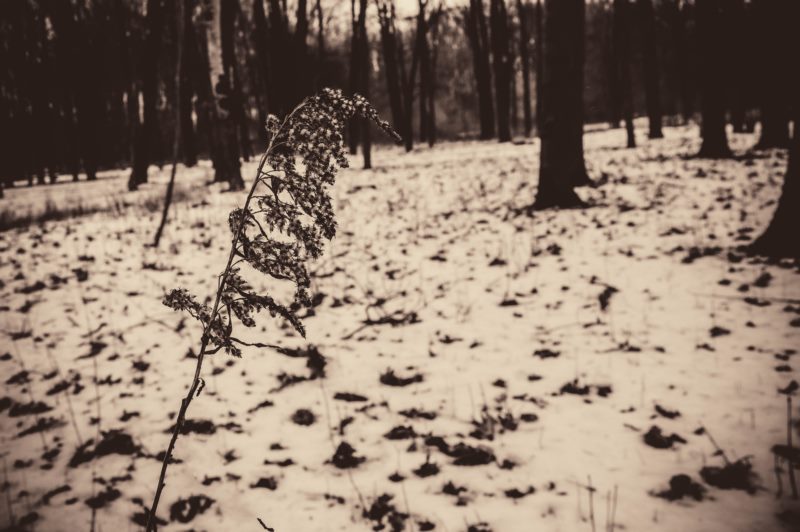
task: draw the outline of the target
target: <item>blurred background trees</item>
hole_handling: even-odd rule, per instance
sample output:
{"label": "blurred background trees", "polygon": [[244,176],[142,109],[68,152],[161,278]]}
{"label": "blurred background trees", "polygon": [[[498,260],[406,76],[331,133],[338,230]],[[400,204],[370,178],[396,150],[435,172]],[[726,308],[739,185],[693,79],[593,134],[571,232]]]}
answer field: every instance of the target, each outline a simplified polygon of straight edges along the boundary
{"label": "blurred background trees", "polygon": [[[186,0],[180,99],[175,92],[176,19],[170,0],[3,0],[0,9],[0,138],[5,152],[0,161],[0,180],[6,186],[95,178],[99,169],[130,168],[129,189],[147,182],[147,168],[170,160],[175,119],[181,120],[181,162],[190,167],[203,157],[213,162],[214,180],[241,187],[240,163],[259,151],[266,138],[262,125],[269,113],[284,115],[304,97],[327,85],[370,94],[379,111],[390,117],[404,135],[407,151],[418,141],[432,145],[440,139],[477,138],[504,141],[540,133],[545,127],[541,79],[545,79],[547,0]],[[752,131],[758,122],[758,149],[790,145],[790,78],[798,74],[783,60],[793,32],[792,0],[582,0],[581,31],[566,46],[579,50],[573,81],[558,90],[571,93],[573,134],[579,136],[584,123],[605,122],[616,128],[624,118],[629,130],[629,145],[636,144],[631,119],[647,115],[650,139],[662,136],[661,126],[698,119],[703,140],[700,156],[729,156],[725,127],[730,122],[735,132]],[[355,123],[349,130],[351,152],[363,153],[365,166],[371,165],[369,126]],[[574,186],[590,182],[584,171],[570,180]]]}

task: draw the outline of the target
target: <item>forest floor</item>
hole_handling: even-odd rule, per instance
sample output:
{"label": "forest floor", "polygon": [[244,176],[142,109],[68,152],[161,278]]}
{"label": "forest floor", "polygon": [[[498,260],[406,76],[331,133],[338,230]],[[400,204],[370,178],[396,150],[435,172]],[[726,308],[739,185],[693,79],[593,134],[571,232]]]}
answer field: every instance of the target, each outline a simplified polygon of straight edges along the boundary
{"label": "forest floor", "polygon": [[[585,138],[587,167],[602,186],[579,191],[592,208],[518,215],[534,196],[538,146],[459,141],[405,154],[393,147],[376,150],[374,171],[346,170],[335,187],[339,232],[314,270],[315,308],[307,313],[305,340],[273,321],[248,337],[288,347],[285,353],[249,348],[241,359],[215,354],[205,366],[205,387],[190,407],[188,433],[179,439],[158,516],[180,530],[263,530],[257,519],[279,532],[360,530],[525,531],[751,531],[790,530],[800,524],[800,508],[791,498],[786,465],[777,478],[772,448],[787,439],[787,401],[778,391],[796,378],[800,340],[800,286],[797,265],[766,263],[745,257],[735,248],[751,240],[769,221],[787,163],[784,151],[749,153],[753,135],[730,135],[737,159],[714,161],[688,158],[699,149],[696,128],[678,127],[634,150],[624,149],[624,130],[588,133]],[[0,233],[0,422],[5,493],[0,504],[0,527],[15,521],[35,530],[138,531],[152,496],[172,420],[194,371],[199,325],[161,305],[162,294],[178,285],[210,297],[230,243],[226,212],[243,197],[206,187],[207,166],[179,172],[182,193],[159,249],[148,248],[160,214],[145,204],[162,191],[167,168],[136,198],[104,212]],[[125,176],[120,172],[94,183],[7,191],[7,204],[42,210],[48,194],[53,205],[124,198]]]}

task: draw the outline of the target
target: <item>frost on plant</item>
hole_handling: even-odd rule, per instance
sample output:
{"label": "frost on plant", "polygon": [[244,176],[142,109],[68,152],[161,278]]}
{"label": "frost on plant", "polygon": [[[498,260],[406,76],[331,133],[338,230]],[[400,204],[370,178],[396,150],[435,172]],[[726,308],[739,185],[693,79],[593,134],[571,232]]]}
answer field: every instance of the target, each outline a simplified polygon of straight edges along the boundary
{"label": "frost on plant", "polygon": [[[266,125],[270,142],[258,170],[256,181],[244,207],[231,211],[228,222],[232,235],[232,260],[221,277],[217,302],[213,308],[201,303],[185,289],[174,289],[165,296],[163,303],[176,310],[185,310],[204,325],[203,345],[208,345],[206,355],[222,350],[234,356],[241,356],[240,345],[249,345],[233,336],[234,321],[251,328],[255,325],[254,313],[265,310],[284,319],[304,337],[306,333],[296,311],[310,304],[308,292],[310,281],[306,263],[321,256],[324,240],[335,236],[336,224],[329,190],[339,169],[348,165],[343,142],[344,129],[350,119],[357,115],[371,120],[396,140],[401,140],[387,122],[380,120],[374,108],[361,96],[345,97],[340,90],[324,89],[317,95],[307,99],[282,121],[271,114]],[[257,293],[243,277],[241,267],[243,263],[276,280],[290,282],[295,289],[290,302],[280,302],[269,296]]]}

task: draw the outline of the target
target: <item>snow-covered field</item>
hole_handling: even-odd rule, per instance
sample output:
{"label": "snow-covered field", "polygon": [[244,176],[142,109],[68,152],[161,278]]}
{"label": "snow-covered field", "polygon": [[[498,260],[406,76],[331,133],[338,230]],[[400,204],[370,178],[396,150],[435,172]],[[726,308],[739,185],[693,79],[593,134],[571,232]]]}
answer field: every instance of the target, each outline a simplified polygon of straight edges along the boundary
{"label": "snow-covered field", "polygon": [[[579,192],[595,206],[588,209],[517,214],[534,196],[539,146],[473,142],[451,143],[406,154],[392,147],[376,150],[374,171],[346,170],[335,187],[340,232],[315,268],[316,306],[306,319],[307,340],[270,321],[249,337],[291,348],[286,354],[252,348],[239,360],[215,354],[205,368],[205,388],[189,409],[190,433],[179,438],[159,514],[172,530],[263,530],[257,519],[279,532],[359,530],[524,531],[766,531],[799,529],[800,507],[792,501],[785,464],[780,495],[771,446],[787,442],[787,398],[777,392],[796,378],[800,340],[800,284],[796,268],[744,258],[735,248],[758,234],[769,220],[785,169],[785,153],[775,151],[721,162],[686,158],[698,149],[696,128],[667,128],[665,138],[626,151],[623,129],[585,135],[587,168],[603,185]],[[179,285],[210,297],[230,243],[226,212],[244,197],[204,186],[210,172],[206,167],[179,172],[182,194],[159,250],[148,248],[160,214],[135,200],[161,196],[166,169],[124,206],[125,173],[95,182],[9,190],[3,204],[36,211],[46,202],[110,202],[111,211],[0,234],[0,378],[4,502],[0,500],[0,527],[21,520],[37,531],[86,530],[109,531],[141,530],[144,506],[149,505],[173,418],[193,374],[198,324],[160,305],[164,291]],[[745,155],[753,136],[731,136],[735,152]]]}

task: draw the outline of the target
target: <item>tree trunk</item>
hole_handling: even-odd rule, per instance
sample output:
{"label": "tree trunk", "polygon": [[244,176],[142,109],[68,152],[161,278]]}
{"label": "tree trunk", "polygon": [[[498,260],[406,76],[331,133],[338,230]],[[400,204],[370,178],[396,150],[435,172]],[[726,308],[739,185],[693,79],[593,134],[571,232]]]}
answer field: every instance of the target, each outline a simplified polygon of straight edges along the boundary
{"label": "tree trunk", "polygon": [[[359,70],[361,66],[359,42],[359,33],[358,18],[356,12],[356,0],[350,0],[351,14],[351,31],[350,54],[350,67],[349,76],[350,92],[354,93],[358,92],[360,80],[360,74]],[[360,128],[364,122],[360,120],[354,119],[350,121],[348,129],[348,141],[349,153],[354,156],[357,152],[359,141]]]}
{"label": "tree trunk", "polygon": [[755,5],[755,16],[761,49],[759,59],[760,66],[761,110],[761,133],[756,148],[763,149],[778,147],[786,148],[789,143],[788,74],[797,67],[787,65],[785,58],[789,48],[792,31],[796,31],[797,21],[793,19],[791,5],[794,1],[756,0]]}
{"label": "tree trunk", "polygon": [[636,147],[635,132],[633,121],[633,99],[630,69],[630,17],[628,0],[614,0],[613,8],[614,12],[614,36],[616,53],[618,78],[620,86],[623,112],[623,116],[625,123],[628,149]]}
{"label": "tree trunk", "polygon": [[526,137],[530,136],[533,127],[531,101],[530,78],[530,58],[531,6],[527,2],[523,5],[522,0],[517,0],[517,9],[519,21],[520,34],[519,49],[522,75],[523,123],[524,133]]}
{"label": "tree trunk", "polygon": [[[369,60],[369,43],[366,25],[366,13],[368,5],[367,0],[359,0],[359,12],[356,26],[357,36],[357,66],[358,80],[357,84],[358,92],[369,100],[370,89],[369,87],[371,67]],[[371,137],[370,124],[368,120],[362,117],[360,127],[362,147],[363,165],[364,169],[369,169],[372,167],[371,162]],[[357,120],[353,118],[353,123]]]}
{"label": "tree trunk", "polygon": [[615,4],[613,4],[609,13],[604,10],[604,44],[603,48],[604,68],[607,78],[607,98],[609,127],[615,129],[619,127],[622,116],[622,104],[621,89],[619,77],[619,46],[616,28],[616,13]]}
{"label": "tree trunk", "polygon": [[691,15],[689,5],[678,0],[668,0],[669,20],[673,46],[675,50],[676,75],[678,81],[680,96],[681,112],[684,123],[689,123],[694,113],[694,90],[691,82],[690,55],[688,51],[688,33],[686,29],[686,21]]}
{"label": "tree trunk", "polygon": [[696,7],[697,30],[700,50],[701,111],[702,115],[701,132],[702,144],[698,157],[726,158],[732,155],[728,146],[725,128],[726,127],[724,97],[724,71],[725,45],[721,12],[721,0],[697,0]]}
{"label": "tree trunk", "polygon": [[503,143],[511,140],[510,119],[510,107],[512,72],[513,65],[510,50],[510,35],[508,25],[508,15],[504,0],[490,0],[490,20],[491,32],[492,64],[494,70],[495,98],[497,114],[498,140]]}
{"label": "tree trunk", "polygon": [[436,75],[438,59],[439,39],[439,21],[443,12],[443,4],[440,3],[430,18],[428,26],[431,37],[430,54],[430,74],[428,95],[428,110],[427,114],[428,122],[428,141],[429,147],[433,147],[437,139],[436,124],[436,101],[437,79]]}
{"label": "tree trunk", "polygon": [[580,174],[585,172],[574,156],[577,148],[582,151],[582,146],[575,135],[575,94],[581,94],[581,75],[575,72],[582,70],[583,55],[582,51],[583,33],[584,0],[545,0],[543,76],[541,80],[542,107],[541,126],[541,144],[539,182],[535,201],[531,208],[540,209],[555,207],[569,208],[584,204],[574,191],[574,184]]}
{"label": "tree trunk", "polygon": [[128,182],[128,190],[136,190],[139,185],[147,182],[147,173],[152,157],[151,151],[154,134],[157,130],[157,120],[156,101],[158,97],[158,59],[163,23],[163,7],[162,0],[147,0],[145,24],[145,35],[139,55],[139,70],[142,80],[142,89],[143,111],[142,120],[137,120],[134,135],[134,145],[132,169]]}
{"label": "tree trunk", "polygon": [[535,63],[536,95],[536,105],[535,110],[537,134],[540,134],[542,127],[542,120],[541,122],[542,112],[541,104],[542,98],[542,82],[544,70],[543,51],[543,38],[544,34],[543,25],[543,17],[542,0],[536,0],[536,7],[535,11],[536,23],[535,50],[536,59]]}
{"label": "tree trunk", "polygon": [[750,246],[750,250],[754,253],[771,257],[788,257],[800,259],[800,238],[797,238],[797,230],[800,225],[800,132],[798,132],[800,121],[797,117],[800,113],[796,113],[794,123],[794,131],[790,146],[788,163],[781,194],[777,207],[770,223],[762,235]]}
{"label": "tree trunk", "polygon": [[253,155],[249,134],[248,122],[241,80],[240,69],[235,47],[236,21],[239,7],[238,0],[222,0],[220,5],[221,9],[220,21],[221,27],[221,37],[223,68],[230,87],[230,95],[229,100],[231,118],[234,123],[238,141],[232,148],[236,153],[237,159],[240,155],[248,162]]}
{"label": "tree trunk", "polygon": [[394,122],[399,125],[400,133],[403,138],[405,148],[407,152],[413,150],[413,103],[414,89],[421,45],[421,39],[425,38],[424,34],[417,32],[411,56],[411,68],[407,70],[405,62],[405,54],[401,37],[397,31],[395,22],[396,15],[393,3],[384,3],[378,5],[384,63],[391,108]]}
{"label": "tree trunk", "polygon": [[491,75],[489,56],[489,41],[486,25],[484,9],[482,0],[470,0],[470,6],[464,10],[464,20],[465,28],[472,52],[474,76],[475,76],[479,107],[480,137],[483,140],[489,139],[495,136],[495,114],[492,100]]}
{"label": "tree trunk", "polygon": [[174,19],[176,23],[175,32],[176,59],[175,78],[175,127],[173,141],[173,163],[170,178],[167,187],[161,221],[154,236],[153,247],[158,247],[168,218],[168,214],[172,199],[177,167],[181,151],[181,132],[182,122],[181,115],[182,111],[181,100],[183,92],[182,88],[184,71],[183,64],[184,26],[185,21],[183,0],[174,0],[175,10],[175,15]]}
{"label": "tree trunk", "polygon": [[228,181],[230,190],[240,190],[244,188],[244,184],[240,170],[240,163],[238,155],[236,131],[231,102],[231,86],[224,69],[223,61],[221,16],[222,12],[221,0],[210,0],[206,7],[212,10],[210,14],[209,21],[205,28],[206,39],[208,44],[208,55],[210,76],[212,87],[213,105],[211,110],[212,120],[219,132],[219,156],[215,164],[215,181]]}
{"label": "tree trunk", "polygon": [[428,113],[429,96],[431,75],[430,52],[427,35],[428,31],[427,20],[425,10],[427,6],[427,0],[418,0],[417,29],[419,48],[420,73],[419,80],[418,108],[419,114],[419,138],[420,142],[426,142],[428,139],[428,128],[429,124]]}
{"label": "tree trunk", "polygon": [[383,60],[391,113],[393,123],[402,130],[401,135],[406,139],[410,132],[405,130],[403,126],[405,122],[403,106],[403,99],[398,62],[398,44],[396,39],[394,23],[394,7],[384,4],[379,5],[379,17]]}
{"label": "tree trunk", "polygon": [[652,0],[638,0],[638,6],[640,18],[640,26],[643,39],[643,59],[646,105],[649,124],[649,139],[663,138],[661,100],[659,74],[659,64],[656,41],[656,29],[654,12]]}

